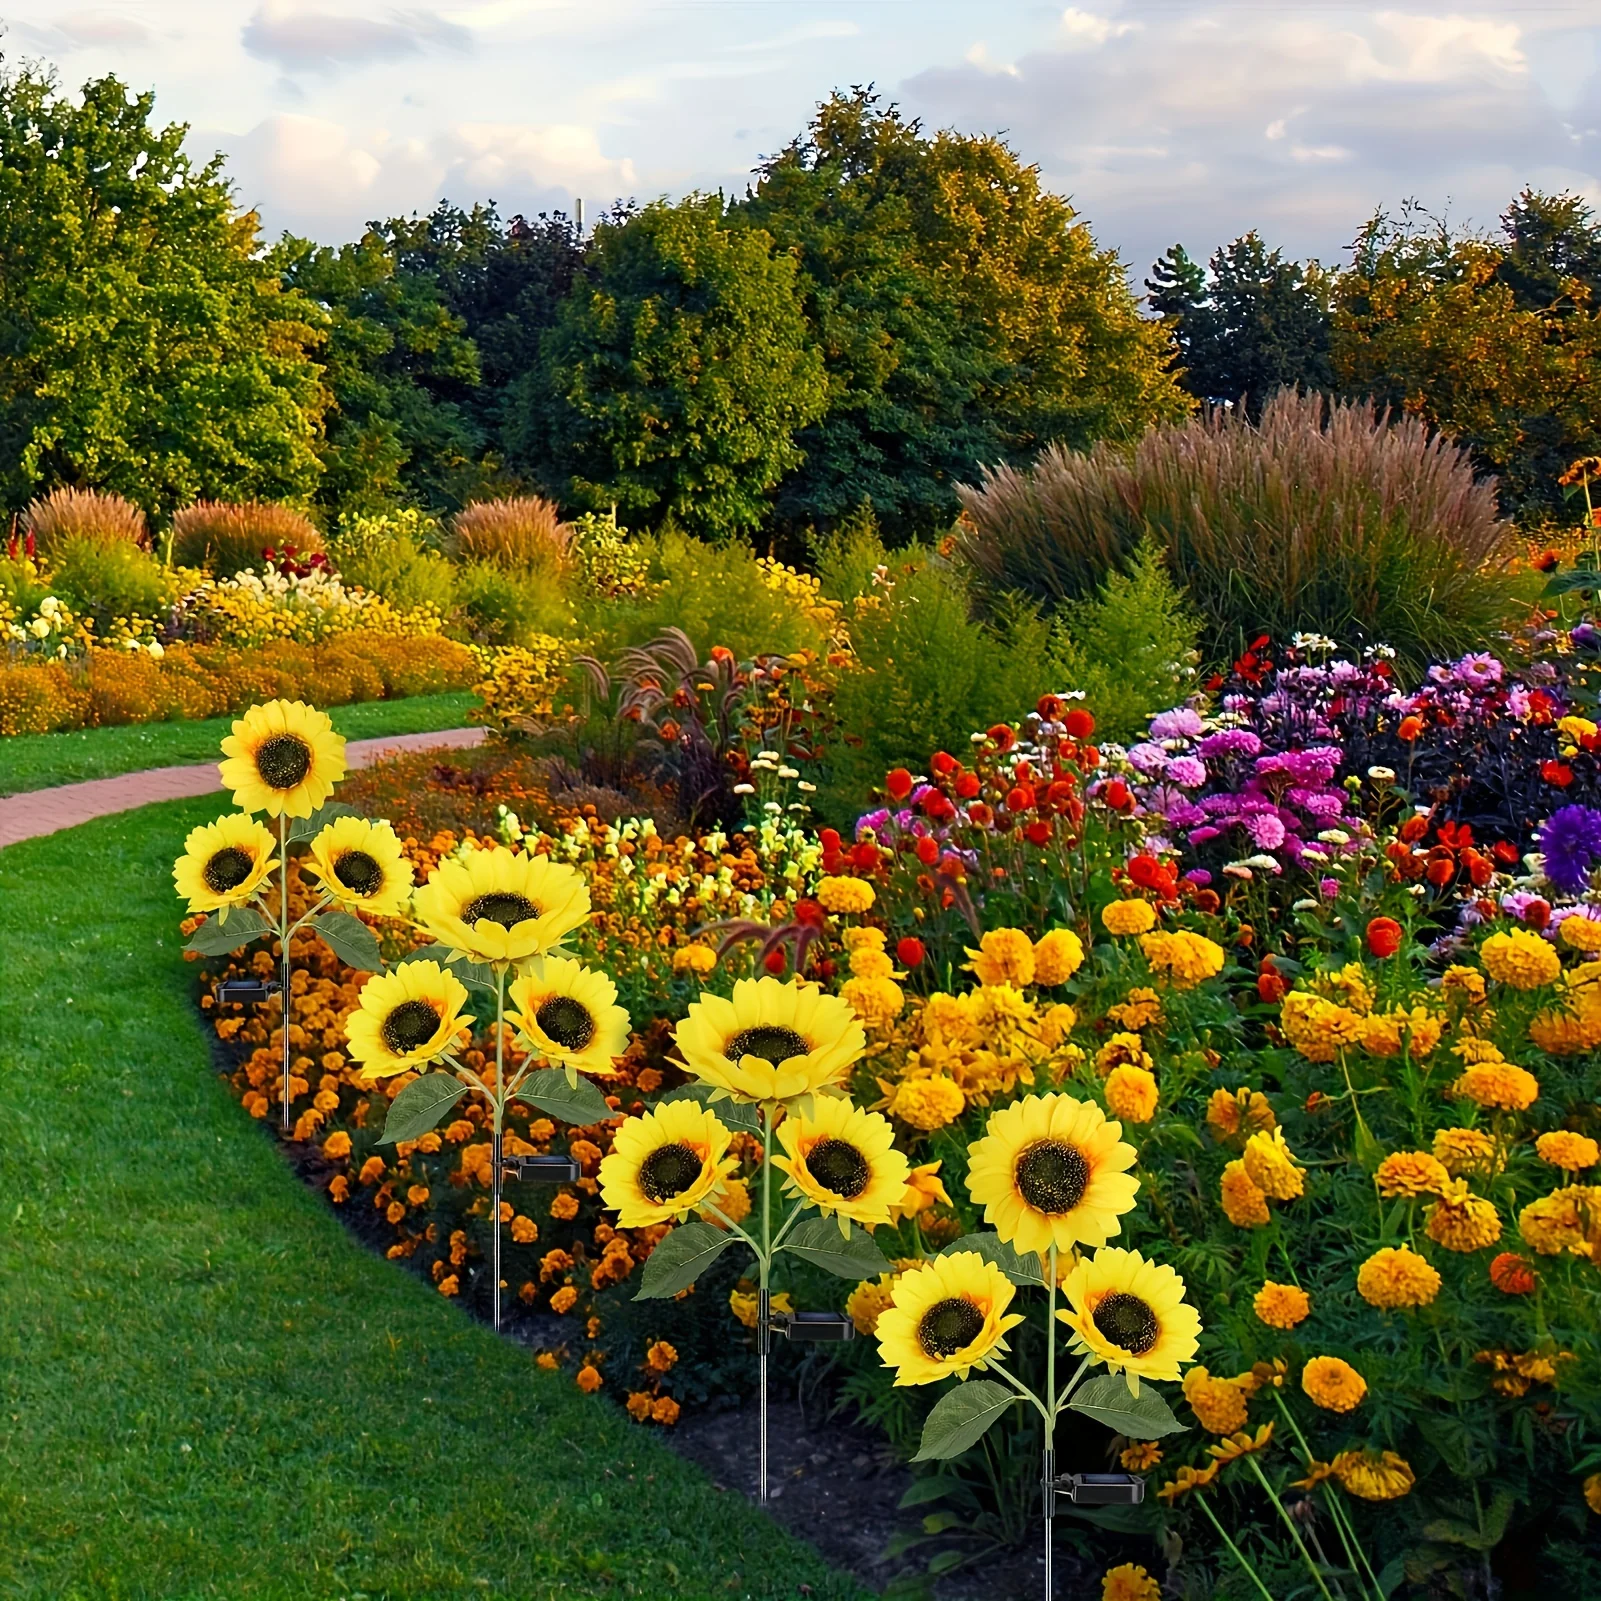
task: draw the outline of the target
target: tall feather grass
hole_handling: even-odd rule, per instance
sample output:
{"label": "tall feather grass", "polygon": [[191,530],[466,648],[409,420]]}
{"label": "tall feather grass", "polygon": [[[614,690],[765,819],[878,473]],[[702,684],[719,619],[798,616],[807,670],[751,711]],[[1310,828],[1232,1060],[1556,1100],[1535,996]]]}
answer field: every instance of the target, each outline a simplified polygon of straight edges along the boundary
{"label": "tall feather grass", "polygon": [[61,487],[31,502],[24,514],[24,527],[34,535],[37,552],[46,558],[58,553],[68,541],[81,539],[104,545],[126,544],[147,549],[149,542],[145,516],[139,508],[117,495],[101,491]]}

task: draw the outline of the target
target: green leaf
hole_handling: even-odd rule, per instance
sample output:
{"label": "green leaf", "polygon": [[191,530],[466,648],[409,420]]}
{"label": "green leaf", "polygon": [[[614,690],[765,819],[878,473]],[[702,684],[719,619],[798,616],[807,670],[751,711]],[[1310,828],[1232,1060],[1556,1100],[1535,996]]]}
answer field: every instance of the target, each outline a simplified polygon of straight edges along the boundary
{"label": "green leaf", "polygon": [[543,1069],[530,1074],[518,1090],[516,1098],[531,1103],[551,1117],[568,1124],[589,1125],[614,1116],[603,1095],[591,1082],[580,1077],[576,1085],[571,1085],[564,1069]]}
{"label": "green leaf", "polygon": [[468,1087],[451,1073],[433,1072],[405,1086],[390,1104],[380,1144],[392,1144],[417,1138],[435,1128]]}
{"label": "green leaf", "polygon": [[396,966],[415,961],[430,960],[442,966],[465,985],[483,989],[494,995],[496,987],[496,976],[491,965],[474,963],[464,959],[452,959],[452,946],[438,942],[433,942],[411,951],[397,961]]}
{"label": "green leaf", "polygon": [[1070,1400],[1069,1407],[1119,1433],[1137,1439],[1153,1439],[1186,1429],[1150,1385],[1142,1384],[1139,1395],[1132,1395],[1124,1374],[1100,1374],[1081,1385]]}
{"label": "green leaf", "polygon": [[1038,1255],[1023,1256],[993,1234],[971,1234],[954,1241],[938,1253],[942,1257],[958,1252],[976,1252],[987,1262],[994,1263],[1012,1283],[1021,1286],[1044,1287],[1045,1282]]}
{"label": "green leaf", "polygon": [[837,1275],[855,1280],[870,1279],[889,1271],[892,1267],[866,1232],[852,1224],[850,1236],[842,1236],[838,1223],[833,1217],[817,1217],[803,1220],[795,1226],[780,1249],[793,1252],[809,1262]]}
{"label": "green leaf", "polygon": [[252,908],[234,907],[224,924],[214,914],[194,932],[186,946],[186,950],[204,955],[223,955],[241,948],[253,939],[277,931],[273,923]]}
{"label": "green leaf", "polygon": [[995,1381],[975,1379],[960,1384],[940,1399],[926,1419],[919,1451],[913,1461],[948,1459],[959,1455],[979,1440],[1019,1397],[1014,1391]]}
{"label": "green leaf", "polygon": [[715,1092],[712,1086],[701,1084],[685,1084],[670,1091],[659,1099],[658,1104],[677,1101],[694,1101],[710,1109],[726,1127],[734,1130],[760,1134],[761,1126],[756,1105],[725,1098],[714,1102],[711,1098]]}
{"label": "green leaf", "polygon": [[344,912],[326,912],[312,920],[311,927],[343,963],[359,971],[381,973],[384,967],[376,936],[366,924],[352,914]]}
{"label": "green leaf", "polygon": [[693,1284],[698,1276],[737,1238],[733,1234],[705,1223],[693,1221],[679,1224],[666,1235],[647,1258],[642,1271],[642,1286],[635,1300],[670,1297]]}
{"label": "green leaf", "polygon": [[898,1509],[904,1510],[940,1499],[960,1487],[959,1481],[935,1473],[914,1480],[897,1504]]}
{"label": "green leaf", "polygon": [[952,1571],[972,1559],[973,1554],[954,1549],[949,1549],[936,1554],[929,1562],[927,1571],[932,1575],[939,1575]]}
{"label": "green leaf", "polygon": [[329,802],[307,818],[290,820],[287,837],[290,844],[311,840],[326,826],[342,816],[362,816],[358,808],[342,802]]}

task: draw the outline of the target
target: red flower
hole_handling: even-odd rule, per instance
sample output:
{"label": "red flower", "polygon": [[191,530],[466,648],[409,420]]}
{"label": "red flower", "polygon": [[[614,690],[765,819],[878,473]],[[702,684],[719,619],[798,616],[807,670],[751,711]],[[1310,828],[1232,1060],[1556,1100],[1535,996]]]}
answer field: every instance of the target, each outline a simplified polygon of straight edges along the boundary
{"label": "red flower", "polygon": [[1444,887],[1454,878],[1456,870],[1455,862],[1448,853],[1440,857],[1430,860],[1425,871],[1425,875],[1430,883],[1438,887]]}
{"label": "red flower", "polygon": [[869,840],[856,845],[850,854],[854,867],[861,872],[871,872],[878,866],[880,858],[879,848]]}
{"label": "red flower", "polygon": [[1114,778],[1107,783],[1101,792],[1101,797],[1110,808],[1120,812],[1132,810],[1134,799],[1127,785],[1122,779]]}
{"label": "red flower", "polygon": [[1546,782],[1565,789],[1573,780],[1573,770],[1566,764],[1556,760],[1546,760],[1541,764],[1540,771],[1541,776]]}
{"label": "red flower", "polygon": [[1007,809],[1015,814],[1032,809],[1035,804],[1035,793],[1031,785],[1020,784],[1009,791],[1006,800]]}
{"label": "red flower", "polygon": [[907,936],[899,940],[896,946],[896,958],[904,968],[911,969],[921,966],[926,954],[925,946],[921,940],[913,936]]}
{"label": "red flower", "polygon": [[1392,957],[1400,950],[1403,934],[1402,926],[1394,919],[1387,916],[1378,916],[1368,922],[1365,933],[1367,948],[1372,955],[1382,960]]}
{"label": "red flower", "polygon": [[842,845],[842,840],[838,831],[831,827],[827,827],[820,831],[819,838],[820,843],[825,851],[839,852]]}
{"label": "red flower", "polygon": [[797,923],[814,927],[823,927],[826,915],[823,908],[817,901],[807,898],[803,898],[796,901],[794,908],[794,919]]}
{"label": "red flower", "polygon": [[1402,719],[1397,728],[1397,736],[1402,740],[1410,743],[1418,738],[1424,730],[1425,725],[1423,719],[1416,715],[1408,715]]}
{"label": "red flower", "polygon": [[1195,894],[1195,904],[1197,909],[1203,913],[1213,915],[1220,911],[1222,902],[1217,892],[1209,888],[1202,888]]}
{"label": "red flower", "polygon": [[1028,824],[1023,830],[1024,836],[1030,844],[1042,848],[1049,840],[1051,833],[1051,824],[1042,818]]}
{"label": "red flower", "polygon": [[939,858],[939,844],[932,836],[920,836],[917,841],[915,848],[915,852],[920,862],[931,867]]}
{"label": "red flower", "polygon": [[781,975],[787,970],[788,958],[786,951],[780,946],[769,951],[763,960],[763,966],[768,973],[776,976]]}
{"label": "red flower", "polygon": [[734,662],[735,658],[733,653],[729,648],[719,645],[712,648],[710,652],[710,660],[718,664]]}
{"label": "red flower", "polygon": [[957,796],[962,799],[972,799],[979,794],[981,787],[981,781],[976,773],[968,772],[963,772],[957,778],[954,786]]}
{"label": "red flower", "polygon": [[680,724],[670,719],[661,724],[659,732],[662,739],[669,744],[674,743],[678,740],[681,732]]}
{"label": "red flower", "polygon": [[1490,1263],[1489,1274],[1492,1284],[1504,1293],[1511,1295],[1523,1295],[1531,1293],[1535,1287],[1535,1278],[1529,1263],[1517,1253],[1504,1252],[1497,1255]]}
{"label": "red flower", "polygon": [[1062,717],[1064,703],[1058,696],[1051,694],[1045,694],[1040,697],[1036,705],[1036,711],[1043,720],[1054,722]]}
{"label": "red flower", "polygon": [[1276,968],[1271,957],[1264,958],[1260,966],[1256,985],[1259,999],[1267,1004],[1278,1004],[1288,992],[1289,985]]}
{"label": "red flower", "polygon": [[1130,859],[1127,865],[1128,873],[1133,882],[1142,888],[1155,891],[1164,898],[1172,898],[1177,889],[1177,870],[1174,864],[1166,864],[1145,852]]}
{"label": "red flower", "polygon": [[1553,549],[1547,548],[1531,559],[1531,564],[1535,570],[1544,573],[1552,571],[1559,564],[1560,558],[1559,553]]}
{"label": "red flower", "polygon": [[1522,921],[1537,930],[1544,930],[1549,924],[1552,908],[1544,899],[1536,897],[1525,905],[1521,914]]}
{"label": "red flower", "polygon": [[1519,860],[1519,850],[1510,841],[1495,841],[1490,848],[1496,860],[1507,866],[1515,865]]}
{"label": "red flower", "polygon": [[977,826],[987,828],[994,822],[994,814],[992,808],[986,803],[982,801],[971,801],[967,807],[967,816]]}
{"label": "red flower", "polygon": [[931,759],[931,767],[935,774],[942,776],[947,776],[959,770],[961,765],[954,757],[943,751],[937,751]]}
{"label": "red flower", "polygon": [[892,800],[901,801],[909,796],[913,787],[913,777],[906,768],[896,768],[887,774],[885,784],[886,792]]}
{"label": "red flower", "polygon": [[1429,822],[1427,814],[1414,814],[1403,823],[1399,830],[1399,838],[1408,843],[1415,843],[1423,838],[1427,831]]}
{"label": "red flower", "polygon": [[1017,738],[1016,732],[1010,725],[998,724],[987,730],[987,737],[995,746],[997,750],[1003,753],[1008,752],[1015,746]]}
{"label": "red flower", "polygon": [[1063,720],[1066,731],[1071,738],[1080,740],[1089,738],[1095,731],[1095,718],[1087,709],[1075,708],[1068,712]]}

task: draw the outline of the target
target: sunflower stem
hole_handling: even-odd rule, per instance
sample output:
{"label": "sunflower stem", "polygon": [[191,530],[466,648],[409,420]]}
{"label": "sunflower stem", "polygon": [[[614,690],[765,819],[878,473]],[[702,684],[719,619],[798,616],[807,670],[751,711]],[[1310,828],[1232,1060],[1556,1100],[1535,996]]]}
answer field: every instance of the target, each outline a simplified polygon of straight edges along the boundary
{"label": "sunflower stem", "polygon": [[1253,1454],[1245,1458],[1248,1466],[1262,1487],[1287,1528],[1297,1549],[1326,1601],[1334,1601],[1318,1567],[1307,1548],[1293,1519],[1273,1489]]}
{"label": "sunflower stem", "polygon": [[714,1204],[708,1201],[703,1203],[702,1210],[710,1213],[736,1236],[745,1241],[759,1260],[761,1253],[761,1249],[758,1243],[743,1229]]}
{"label": "sunflower stem", "polygon": [[1228,1534],[1206,1501],[1203,1492],[1196,1490],[1196,1499],[1225,1545],[1237,1563],[1250,1578],[1266,1601],[1275,1600],[1251,1564]]}
{"label": "sunflower stem", "polygon": [[492,1167],[492,1287],[493,1327],[498,1332],[501,1326],[501,1260],[502,1246],[501,1207],[504,1086],[504,1026],[505,970],[502,964],[496,964],[496,1071],[495,1092],[491,1099],[493,1118]]}
{"label": "sunflower stem", "polygon": [[1035,1407],[1043,1419],[1049,1420],[1050,1415],[1047,1408],[1034,1391],[999,1364],[992,1362],[983,1369],[986,1373],[998,1375],[1008,1383]]}
{"label": "sunflower stem", "polygon": [[799,1200],[786,1217],[773,1239],[770,1252],[775,1255],[781,1247],[785,1236],[801,1214],[805,1203]]}
{"label": "sunflower stem", "polygon": [[769,1101],[762,1106],[763,1158],[761,1195],[762,1217],[762,1246],[759,1254],[759,1315],[758,1338],[759,1373],[759,1503],[766,1504],[768,1500],[768,1363],[771,1332],[769,1325],[770,1307],[769,1281],[772,1252],[771,1223],[771,1154],[774,1105]]}
{"label": "sunflower stem", "polygon": [[1050,1404],[1044,1411],[1045,1460],[1048,1465],[1044,1493],[1044,1587],[1046,1601],[1053,1601],[1054,1591],[1053,1564],[1053,1529],[1054,1485],[1050,1482],[1054,1475],[1054,1428],[1059,1409],[1056,1388],[1056,1338],[1055,1334],[1058,1249],[1053,1238],[1048,1248],[1046,1264],[1047,1294],[1046,1361],[1046,1396]]}
{"label": "sunflower stem", "polygon": [[282,1050],[282,1130],[288,1134],[292,1126],[290,1107],[291,1052],[290,1043],[291,993],[289,904],[287,839],[288,827],[287,814],[281,809],[278,816],[279,832],[280,912],[280,975]]}

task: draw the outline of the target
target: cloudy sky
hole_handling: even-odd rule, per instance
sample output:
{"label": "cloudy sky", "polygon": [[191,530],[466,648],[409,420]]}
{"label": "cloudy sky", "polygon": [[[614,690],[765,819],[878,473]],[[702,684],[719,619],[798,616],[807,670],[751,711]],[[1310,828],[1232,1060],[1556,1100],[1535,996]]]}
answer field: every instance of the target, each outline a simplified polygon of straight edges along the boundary
{"label": "cloudy sky", "polygon": [[437,199],[496,198],[504,214],[628,197],[742,186],[755,161],[786,143],[831,86],[871,82],[929,124],[1006,133],[1141,276],[1154,256],[1177,239],[1198,254],[1252,226],[1296,253],[1335,260],[1366,214],[1412,196],[1458,220],[1488,224],[1522,184],[1581,192],[1601,208],[1601,2],[1412,4],[1396,10],[1310,0],[1088,0],[1071,8],[992,0],[478,0],[427,6],[366,0],[0,0],[6,54],[50,61],[68,87],[109,71],[156,94],[160,116],[189,123],[195,153],[226,152],[242,203],[258,207],[270,235],[287,228],[332,241],[356,236],[365,220],[428,207]]}

